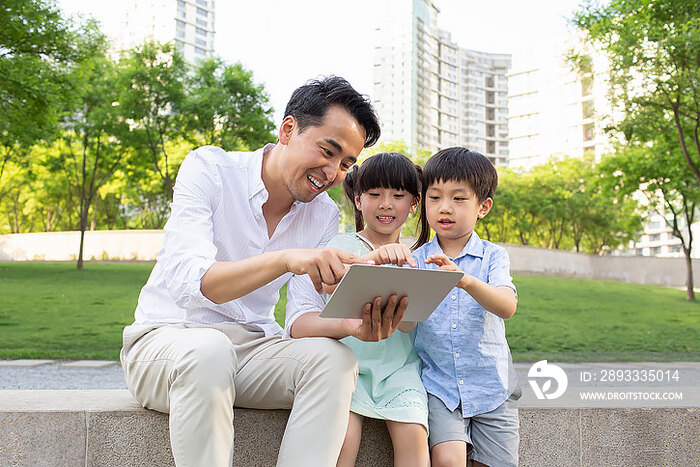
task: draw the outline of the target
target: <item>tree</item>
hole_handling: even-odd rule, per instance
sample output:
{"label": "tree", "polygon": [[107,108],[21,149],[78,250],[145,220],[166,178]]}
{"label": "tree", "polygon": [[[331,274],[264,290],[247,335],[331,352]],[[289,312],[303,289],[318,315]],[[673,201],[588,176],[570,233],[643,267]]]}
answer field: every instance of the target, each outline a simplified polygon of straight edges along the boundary
{"label": "tree", "polygon": [[696,182],[700,182],[700,142],[699,138],[700,114],[700,10],[695,0],[611,0],[606,6],[589,0],[574,18],[574,24],[586,31],[589,40],[609,57],[611,92],[616,101],[621,104],[626,114],[620,126],[629,138],[629,129],[648,119],[648,114],[662,113],[669,118],[655,119],[661,125],[647,142],[653,142],[656,134],[662,132],[675,135],[683,159],[694,175]]}
{"label": "tree", "polygon": [[0,103],[0,181],[11,159],[19,159],[27,154],[30,146],[39,139],[48,137],[57,122],[59,102],[72,85],[66,76],[66,64],[78,59],[82,52],[80,36],[94,34],[94,24],[89,23],[80,29],[74,28],[71,23],[61,18],[60,13],[52,3],[41,0],[4,0],[0,9]]}
{"label": "tree", "polygon": [[275,126],[271,118],[273,109],[268,105],[269,99],[262,85],[256,85],[253,80],[253,75],[240,64],[228,65],[218,58],[210,58],[199,63],[187,83],[187,94],[182,110],[185,121],[186,138],[193,143],[218,146],[226,150],[246,150],[259,147],[275,139],[273,133]]}
{"label": "tree", "polygon": [[106,55],[107,45],[103,38],[98,38],[96,42],[89,44],[93,52],[74,66],[70,73],[70,79],[77,85],[63,120],[63,130],[53,149],[46,152],[44,163],[54,171],[64,176],[71,196],[78,208],[80,243],[77,264],[78,269],[83,269],[83,257],[84,235],[89,223],[89,214],[100,188],[110,180],[124,158],[120,138],[126,131],[114,108],[118,99],[118,71],[116,66]]}
{"label": "tree", "polygon": [[[619,193],[617,199],[633,197],[636,192],[644,195],[646,208],[658,212],[672,230],[674,236],[680,240],[686,261],[687,281],[686,298],[695,301],[693,272],[691,254],[693,239],[691,227],[696,218],[697,207],[700,202],[700,190],[697,186],[697,179],[687,168],[677,139],[672,135],[662,134],[657,136],[657,142],[652,145],[646,144],[632,144],[603,160],[601,166],[607,182]],[[654,125],[639,129],[653,132]]]}
{"label": "tree", "polygon": [[150,166],[159,177],[162,183],[162,191],[167,199],[171,198],[174,180],[179,164],[173,164],[172,146],[182,135],[183,121],[181,111],[185,97],[185,82],[187,66],[181,54],[177,52],[172,43],[160,44],[153,42],[147,42],[129,51],[120,62],[120,79],[117,86],[120,90],[119,103],[120,112],[130,124],[131,130],[126,141],[132,149],[135,159],[130,162],[135,165]]}

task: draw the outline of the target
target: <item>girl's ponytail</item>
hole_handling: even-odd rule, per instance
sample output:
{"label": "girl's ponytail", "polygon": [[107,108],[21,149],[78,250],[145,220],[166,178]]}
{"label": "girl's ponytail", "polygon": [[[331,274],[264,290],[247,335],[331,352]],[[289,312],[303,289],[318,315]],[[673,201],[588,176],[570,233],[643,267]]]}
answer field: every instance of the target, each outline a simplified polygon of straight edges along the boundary
{"label": "girl's ponytail", "polygon": [[417,240],[410,249],[415,250],[430,240],[430,227],[428,223],[425,202],[425,198],[427,191],[427,185],[423,175],[423,170],[417,163],[415,166],[421,182],[420,212],[418,225],[419,233]]}
{"label": "girl's ponytail", "polygon": [[357,207],[355,202],[356,188],[359,187],[358,172],[358,168],[355,164],[347,174],[343,184],[344,191],[354,211],[355,224],[356,232],[361,232],[364,228],[364,220],[361,211]]}

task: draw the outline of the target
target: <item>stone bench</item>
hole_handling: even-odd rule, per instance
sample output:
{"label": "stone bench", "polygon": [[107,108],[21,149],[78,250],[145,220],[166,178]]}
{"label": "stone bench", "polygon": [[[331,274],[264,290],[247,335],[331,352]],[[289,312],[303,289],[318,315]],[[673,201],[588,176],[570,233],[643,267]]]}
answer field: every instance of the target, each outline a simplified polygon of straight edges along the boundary
{"label": "stone bench", "polygon": [[[91,390],[87,391],[0,391],[0,466],[102,466],[106,467],[149,466],[168,466],[173,464],[168,435],[168,416],[141,408],[125,390]],[[598,465],[651,466],[666,465],[681,466],[700,465],[700,408],[628,409],[577,408],[563,409],[520,407],[521,434],[520,453],[522,466],[585,466]],[[235,409],[236,444],[234,465],[244,467],[273,466],[288,414],[286,410],[265,411],[261,410]],[[383,423],[371,420],[365,422],[358,466],[393,466],[391,442]]]}

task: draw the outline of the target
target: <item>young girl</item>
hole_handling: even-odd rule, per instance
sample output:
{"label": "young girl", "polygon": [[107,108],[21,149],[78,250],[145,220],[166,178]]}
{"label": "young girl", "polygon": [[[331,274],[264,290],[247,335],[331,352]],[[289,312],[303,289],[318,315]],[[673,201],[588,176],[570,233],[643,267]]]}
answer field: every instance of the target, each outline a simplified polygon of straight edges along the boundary
{"label": "young girl", "polygon": [[[429,466],[427,435],[427,396],[420,379],[420,361],[413,349],[415,323],[404,323],[388,338],[378,342],[363,342],[351,336],[341,340],[354,351],[359,361],[359,373],[355,392],[353,396],[348,431],[338,462],[339,467],[354,466],[359,449],[363,417],[386,420],[394,449],[394,465],[399,466]],[[393,153],[381,153],[369,158],[347,175],[344,184],[346,194],[355,208],[356,234],[336,235],[327,246],[339,248],[359,256],[384,255],[397,245],[401,229],[409,214],[414,212],[420,200],[421,188],[421,170],[404,155]]]}

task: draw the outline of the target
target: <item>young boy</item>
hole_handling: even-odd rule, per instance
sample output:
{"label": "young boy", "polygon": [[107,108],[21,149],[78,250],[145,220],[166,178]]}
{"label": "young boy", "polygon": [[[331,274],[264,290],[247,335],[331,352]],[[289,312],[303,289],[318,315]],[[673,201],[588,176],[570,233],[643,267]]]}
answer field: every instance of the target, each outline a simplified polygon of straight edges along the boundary
{"label": "young boy", "polygon": [[515,402],[521,395],[505,335],[504,321],[515,313],[517,305],[516,290],[510,275],[508,254],[505,249],[482,239],[474,231],[476,222],[490,212],[497,183],[497,174],[492,164],[481,154],[459,147],[442,150],[430,158],[424,167],[423,202],[421,213],[421,239],[428,240],[429,226],[437,233],[433,239],[413,253],[419,267],[465,272],[463,278],[427,320],[418,324],[415,348],[422,361],[422,380],[428,393],[429,403],[429,441],[433,466],[464,466],[468,457],[474,465],[513,466],[518,465],[519,422]]}

